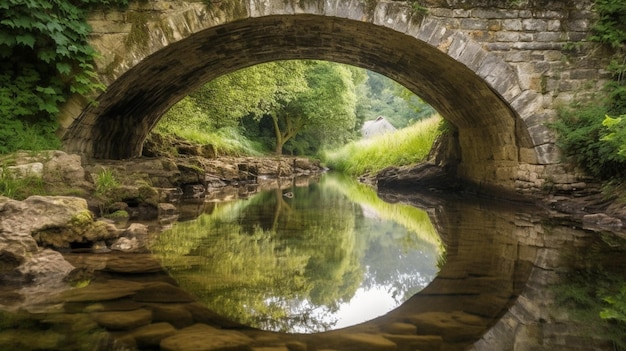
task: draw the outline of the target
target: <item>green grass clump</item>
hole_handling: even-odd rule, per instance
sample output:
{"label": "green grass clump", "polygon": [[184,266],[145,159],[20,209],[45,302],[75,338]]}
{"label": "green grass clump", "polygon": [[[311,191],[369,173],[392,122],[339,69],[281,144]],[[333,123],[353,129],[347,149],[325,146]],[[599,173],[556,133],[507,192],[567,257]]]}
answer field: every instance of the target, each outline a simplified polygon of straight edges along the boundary
{"label": "green grass clump", "polygon": [[115,176],[112,170],[108,169],[104,169],[98,173],[95,180],[96,192],[97,195],[103,195],[107,193],[107,192],[120,186],[119,182]]}
{"label": "green grass clump", "polygon": [[435,115],[429,118],[421,120],[406,128],[376,137],[352,142],[336,150],[326,151],[321,155],[323,160],[329,168],[351,175],[361,175],[372,172],[377,172],[389,166],[400,166],[418,163],[425,160],[430,151],[435,139],[439,133],[439,126],[441,119],[439,115]]}
{"label": "green grass clump", "polygon": [[225,156],[260,156],[264,154],[264,147],[258,142],[252,141],[239,133],[235,128],[222,128],[216,131],[208,131],[170,125],[165,128],[161,127],[156,129],[157,132],[166,135],[173,135],[193,143],[200,144],[212,144],[218,155]]}
{"label": "green grass clump", "polygon": [[11,170],[5,165],[0,165],[0,195],[3,196],[18,200],[23,200],[32,195],[46,195],[47,193],[42,178],[34,175],[23,174],[19,174]]}

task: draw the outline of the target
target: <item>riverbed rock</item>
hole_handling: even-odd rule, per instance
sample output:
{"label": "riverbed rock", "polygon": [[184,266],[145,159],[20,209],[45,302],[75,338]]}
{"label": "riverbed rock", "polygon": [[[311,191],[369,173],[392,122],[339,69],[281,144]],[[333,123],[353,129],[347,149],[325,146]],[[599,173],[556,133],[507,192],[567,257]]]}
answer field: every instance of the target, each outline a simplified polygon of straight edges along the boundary
{"label": "riverbed rock", "polygon": [[130,330],[147,325],[152,321],[152,312],[146,309],[136,309],[138,310],[126,311],[100,312],[94,313],[94,319],[100,326],[110,330]]}
{"label": "riverbed rock", "polygon": [[254,340],[239,332],[218,329],[202,324],[197,324],[180,330],[176,334],[161,341],[160,346],[162,350],[169,351],[207,351],[230,350],[250,350],[249,344]]}
{"label": "riverbed rock", "polygon": [[435,190],[439,191],[444,190],[453,190],[459,188],[460,185],[457,178],[441,167],[430,163],[424,163],[413,166],[405,167],[390,167],[383,170],[376,175],[375,181],[379,188],[397,189],[401,188],[408,189],[416,189]]}
{"label": "riverbed rock", "polygon": [[72,265],[64,259],[61,253],[50,249],[46,249],[34,254],[16,269],[22,275],[30,278],[36,283],[41,284],[45,281],[54,280],[61,280],[75,268]]}
{"label": "riverbed rock", "polygon": [[46,185],[47,190],[51,193],[58,194],[71,194],[85,196],[91,192],[94,188],[93,183],[87,180],[85,171],[82,165],[82,160],[80,156],[75,154],[68,154],[64,152],[55,150],[49,152],[50,159],[44,163],[43,179]]}
{"label": "riverbed rock", "polygon": [[132,336],[135,340],[137,345],[142,348],[158,348],[161,341],[166,338],[175,334],[176,330],[171,324],[167,323],[155,323],[138,328],[132,332]]}

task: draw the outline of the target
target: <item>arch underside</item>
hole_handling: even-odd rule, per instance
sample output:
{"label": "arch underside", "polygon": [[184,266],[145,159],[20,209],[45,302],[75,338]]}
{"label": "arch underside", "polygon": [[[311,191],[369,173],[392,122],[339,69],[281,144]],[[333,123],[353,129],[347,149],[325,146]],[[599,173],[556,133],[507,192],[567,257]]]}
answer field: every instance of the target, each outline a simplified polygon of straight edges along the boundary
{"label": "arch underside", "polygon": [[440,50],[420,40],[394,30],[367,22],[316,15],[280,15],[244,19],[199,31],[148,56],[112,83],[92,107],[85,108],[63,136],[66,149],[96,158],[122,159],[140,156],[143,142],[164,112],[186,95],[203,84],[221,75],[249,66],[270,61],[294,59],[318,59],[359,66],[382,74],[402,84],[430,104],[448,121],[458,128],[458,141],[461,152],[459,175],[475,183],[493,182],[501,169],[512,169],[518,164],[519,146],[531,147],[527,134],[520,126],[520,120],[500,95],[475,73]]}

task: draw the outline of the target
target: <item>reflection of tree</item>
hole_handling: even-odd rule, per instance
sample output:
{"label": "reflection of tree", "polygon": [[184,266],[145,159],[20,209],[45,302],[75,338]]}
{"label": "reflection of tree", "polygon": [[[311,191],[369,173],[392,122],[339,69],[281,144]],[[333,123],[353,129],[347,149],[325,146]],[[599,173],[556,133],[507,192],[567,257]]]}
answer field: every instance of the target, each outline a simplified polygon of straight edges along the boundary
{"label": "reflection of tree", "polygon": [[602,240],[597,240],[589,246],[569,253],[568,257],[570,262],[567,266],[573,268],[561,274],[562,278],[561,282],[554,287],[557,305],[566,308],[573,319],[580,323],[578,328],[587,334],[590,338],[610,341],[614,350],[626,350],[626,336],[624,332],[626,328],[626,273],[625,266],[626,240],[608,234],[601,236]]}
{"label": "reflection of tree", "polygon": [[363,219],[370,229],[368,233],[368,244],[362,259],[362,265],[366,267],[365,279],[362,285],[366,288],[377,286],[386,286],[394,299],[398,303],[402,302],[422,289],[433,280],[437,272],[436,262],[438,252],[434,250],[414,249],[422,247],[415,235],[402,226],[394,222],[386,221],[375,221]]}
{"label": "reflection of tree", "polygon": [[[291,330],[304,327],[309,331],[327,330],[333,323],[318,317],[337,308],[337,302],[351,297],[359,286],[363,275],[357,254],[354,250],[354,217],[352,206],[343,196],[321,192],[319,188],[313,186],[309,188],[293,189],[294,197],[290,199],[284,198],[281,191],[262,193],[247,201],[246,206],[238,208],[236,216],[226,216],[220,210],[191,222],[179,223],[172,232],[163,232],[153,248],[164,258],[163,263],[179,281],[183,287],[193,292],[204,302],[219,313],[249,325],[277,330]],[[188,239],[197,247],[188,250],[184,258],[168,254],[168,247],[179,245],[186,248]],[[187,240],[181,233],[189,233]],[[306,192],[310,192],[309,196],[301,196]],[[172,239],[177,242],[171,246]],[[190,264],[183,264],[184,259]]]}
{"label": "reflection of tree", "polygon": [[347,197],[345,192],[336,191],[337,183],[329,180],[306,187],[288,189],[294,195],[286,198],[281,190],[263,192],[247,200],[233,203],[221,203],[210,215],[206,214],[193,221],[180,223],[161,235],[152,248],[182,287],[192,292],[207,305],[223,315],[252,326],[274,330],[309,332],[327,330],[335,324],[332,314],[338,311],[341,304],[350,301],[359,287],[388,286],[399,303],[431,280],[439,252],[432,233],[421,234],[407,228],[433,229],[425,212],[413,208],[397,211],[382,201],[367,203],[377,215],[386,210],[397,218],[406,213],[401,225],[386,221],[379,222],[364,218],[362,208],[347,199],[362,196],[363,188],[344,183],[340,188],[355,191]]}

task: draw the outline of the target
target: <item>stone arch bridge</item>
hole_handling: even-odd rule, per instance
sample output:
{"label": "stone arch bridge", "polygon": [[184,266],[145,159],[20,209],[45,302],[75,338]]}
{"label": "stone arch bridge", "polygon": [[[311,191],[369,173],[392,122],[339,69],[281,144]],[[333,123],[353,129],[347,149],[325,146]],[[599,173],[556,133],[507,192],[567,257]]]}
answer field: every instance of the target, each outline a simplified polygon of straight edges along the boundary
{"label": "stone arch bridge", "polygon": [[92,104],[75,97],[62,110],[60,133],[67,151],[80,153],[88,157],[119,159],[140,156],[144,139],[165,111],[180,99],[204,83],[223,74],[264,62],[288,59],[319,59],[359,66],[382,74],[399,82],[429,103],[459,130],[452,148],[459,151],[442,156],[458,159],[457,175],[465,181],[487,188],[538,194],[549,183],[563,190],[584,186],[568,165],[561,162],[554,135],[546,124],[555,117],[558,106],[589,95],[600,89],[603,79],[602,60],[591,56],[584,46],[571,51],[572,43],[584,41],[593,19],[590,1],[542,0],[503,1],[473,0],[428,0],[413,2],[362,0],[158,0],[132,2],[127,9],[92,13],[90,22],[94,30],[90,42],[101,54],[96,67],[107,88]]}

